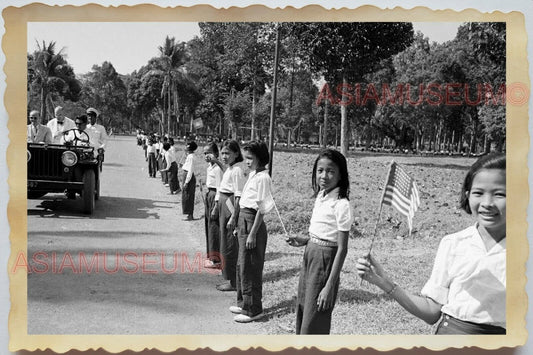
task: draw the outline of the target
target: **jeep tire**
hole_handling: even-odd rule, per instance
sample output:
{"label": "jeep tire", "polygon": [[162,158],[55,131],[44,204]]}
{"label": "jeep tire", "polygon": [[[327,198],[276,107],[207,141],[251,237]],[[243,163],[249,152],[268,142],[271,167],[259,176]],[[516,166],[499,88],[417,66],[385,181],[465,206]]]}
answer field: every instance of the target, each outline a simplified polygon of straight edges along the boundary
{"label": "jeep tire", "polygon": [[86,169],[83,174],[83,190],[82,194],[83,202],[83,212],[87,214],[92,214],[94,210],[95,202],[95,172],[91,169]]}

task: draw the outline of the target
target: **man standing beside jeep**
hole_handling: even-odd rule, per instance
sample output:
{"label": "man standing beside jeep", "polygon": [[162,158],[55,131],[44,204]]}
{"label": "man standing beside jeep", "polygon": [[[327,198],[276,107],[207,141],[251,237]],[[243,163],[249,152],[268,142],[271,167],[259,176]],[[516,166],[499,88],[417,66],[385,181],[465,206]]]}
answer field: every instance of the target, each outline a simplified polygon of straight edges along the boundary
{"label": "man standing beside jeep", "polygon": [[104,152],[108,137],[104,126],[97,124],[97,118],[101,115],[96,109],[92,108],[88,108],[86,112],[90,122],[87,126],[87,132],[91,138],[91,142],[95,142],[95,148],[97,148],[97,152],[99,157],[100,165],[100,171],[101,169],[101,165],[104,160]]}

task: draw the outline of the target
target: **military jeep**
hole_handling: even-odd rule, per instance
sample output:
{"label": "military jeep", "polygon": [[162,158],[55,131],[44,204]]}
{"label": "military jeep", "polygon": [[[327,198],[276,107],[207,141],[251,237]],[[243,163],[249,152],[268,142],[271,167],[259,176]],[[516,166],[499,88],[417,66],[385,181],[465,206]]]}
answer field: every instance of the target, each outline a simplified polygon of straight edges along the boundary
{"label": "military jeep", "polygon": [[[99,200],[99,156],[95,156],[93,147],[88,146],[89,138],[86,132],[74,133],[74,139],[63,144],[27,143],[27,195],[29,199],[36,199],[52,192],[65,192],[68,198],[76,198],[76,192],[82,197],[82,211],[87,214],[92,214],[95,206],[95,200]],[[64,136],[68,133],[76,130],[65,131]]]}

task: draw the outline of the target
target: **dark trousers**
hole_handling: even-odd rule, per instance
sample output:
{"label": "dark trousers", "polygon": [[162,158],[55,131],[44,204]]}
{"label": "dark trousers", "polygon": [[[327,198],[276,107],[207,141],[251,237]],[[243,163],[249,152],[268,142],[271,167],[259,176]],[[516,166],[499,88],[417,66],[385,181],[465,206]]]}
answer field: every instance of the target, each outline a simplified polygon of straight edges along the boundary
{"label": "dark trousers", "polygon": [[206,252],[207,258],[214,262],[220,261],[220,228],[218,214],[215,218],[211,218],[211,213],[213,209],[216,190],[211,188],[209,188],[205,196],[205,207],[204,220],[205,224],[206,244]]}
{"label": "dark trousers", "polygon": [[239,246],[236,278],[237,284],[237,305],[242,308],[242,314],[250,316],[255,316],[263,311],[262,302],[262,279],[267,241],[267,231],[264,221],[260,225],[256,235],[256,247],[252,249],[246,249],[246,241],[255,219],[256,212],[246,208],[240,210],[238,225],[238,240]]}
{"label": "dark trousers", "polygon": [[[162,173],[161,171],[161,178],[163,183],[168,183],[168,176],[167,171],[163,171]],[[161,161],[161,169],[166,169],[167,165],[166,161],[167,160],[163,159]]]}
{"label": "dark trousers", "polygon": [[238,242],[237,237],[233,235],[233,231],[226,228],[227,224],[231,216],[231,213],[226,205],[228,198],[234,205],[234,198],[233,194],[228,194],[220,193],[219,203],[218,201],[219,213],[220,239],[220,249],[222,260],[222,274],[225,279],[230,281],[232,286],[236,287],[236,268],[238,253]]}
{"label": "dark trousers", "polygon": [[[193,173],[191,179],[187,184],[187,188],[182,188],[182,210],[184,215],[193,215],[194,210],[195,198],[196,179]],[[184,187],[186,177],[188,172],[184,170],[183,173],[183,185]]]}
{"label": "dark trousers", "polygon": [[149,153],[148,156],[148,165],[149,175],[150,177],[154,177],[156,176],[157,168],[157,162],[155,157],[155,153]]}
{"label": "dark trousers", "polygon": [[[296,330],[296,334],[330,334],[331,319],[333,308],[323,311],[318,311],[317,306],[317,302],[318,296],[324,287],[330,275],[334,259],[337,251],[337,247],[330,247],[318,245],[309,241],[305,248],[302,268],[300,272],[299,284],[298,289]],[[334,301],[336,300],[339,284],[338,279],[334,289]]]}
{"label": "dark trousers", "polygon": [[176,162],[172,162],[168,171],[167,172],[169,188],[170,188],[170,192],[173,192],[179,190],[179,183],[177,174],[178,172],[178,167]]}
{"label": "dark trousers", "polygon": [[441,320],[438,326],[435,334],[440,335],[464,335],[487,334],[506,334],[506,329],[501,327],[485,324],[480,324],[471,322],[463,321],[443,313]]}

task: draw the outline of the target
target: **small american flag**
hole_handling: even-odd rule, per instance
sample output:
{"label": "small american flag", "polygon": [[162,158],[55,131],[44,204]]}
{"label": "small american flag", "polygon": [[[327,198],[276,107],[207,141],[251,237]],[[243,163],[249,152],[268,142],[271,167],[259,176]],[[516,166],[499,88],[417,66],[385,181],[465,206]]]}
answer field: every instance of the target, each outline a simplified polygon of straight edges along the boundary
{"label": "small american flag", "polygon": [[398,165],[394,162],[392,162],[382,201],[382,204],[392,206],[398,210],[402,214],[406,216],[408,221],[409,234],[411,234],[413,217],[420,204],[419,194],[416,182]]}

